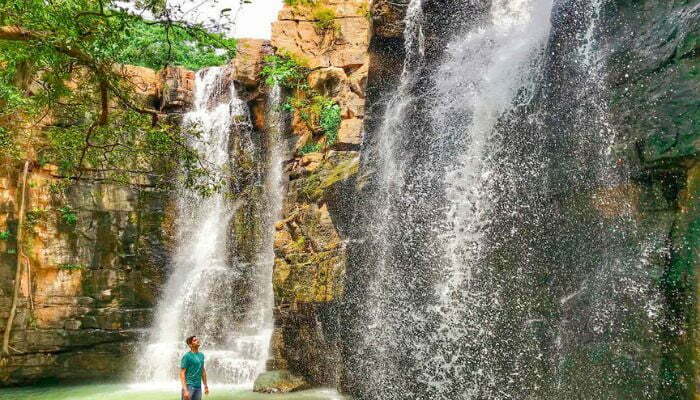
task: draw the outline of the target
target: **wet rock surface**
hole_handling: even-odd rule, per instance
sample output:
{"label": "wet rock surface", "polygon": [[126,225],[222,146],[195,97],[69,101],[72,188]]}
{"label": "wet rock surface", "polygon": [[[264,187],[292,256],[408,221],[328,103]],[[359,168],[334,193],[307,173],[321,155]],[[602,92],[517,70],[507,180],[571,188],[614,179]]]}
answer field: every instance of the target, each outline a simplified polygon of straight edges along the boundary
{"label": "wet rock surface", "polygon": [[287,393],[302,390],[309,388],[309,384],[301,377],[293,375],[291,372],[284,370],[276,370],[262,373],[255,381],[253,391],[261,393]]}

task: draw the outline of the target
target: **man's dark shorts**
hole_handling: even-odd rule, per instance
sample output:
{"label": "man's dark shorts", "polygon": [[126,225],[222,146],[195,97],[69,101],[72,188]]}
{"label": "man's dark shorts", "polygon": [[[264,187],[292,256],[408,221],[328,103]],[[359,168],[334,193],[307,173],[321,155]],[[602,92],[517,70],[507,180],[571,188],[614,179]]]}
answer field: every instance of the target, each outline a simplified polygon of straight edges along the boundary
{"label": "man's dark shorts", "polygon": [[[190,395],[189,400],[201,400],[202,396],[202,391],[201,386],[199,389],[189,385],[187,386],[189,394]],[[181,400],[185,400],[184,394],[184,390],[182,394],[181,392]]]}

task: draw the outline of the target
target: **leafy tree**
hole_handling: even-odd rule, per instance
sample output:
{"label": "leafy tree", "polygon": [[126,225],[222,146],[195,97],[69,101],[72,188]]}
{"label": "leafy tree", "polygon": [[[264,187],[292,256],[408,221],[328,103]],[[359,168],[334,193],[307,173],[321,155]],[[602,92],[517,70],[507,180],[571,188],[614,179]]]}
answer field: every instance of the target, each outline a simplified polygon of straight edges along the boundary
{"label": "leafy tree", "polygon": [[161,0],[140,0],[140,11],[150,14],[149,20],[118,8],[115,0],[5,0],[0,3],[0,158],[11,159],[38,157],[39,161],[59,165],[59,176],[76,180],[87,178],[126,184],[137,184],[169,188],[174,182],[175,172],[188,185],[207,193],[220,185],[216,175],[190,144],[198,138],[198,132],[179,128],[178,124],[167,121],[149,100],[138,94],[130,70],[121,64],[133,64],[156,68],[168,65],[182,65],[192,69],[224,63],[235,54],[235,41],[211,32],[206,27],[179,21]]}

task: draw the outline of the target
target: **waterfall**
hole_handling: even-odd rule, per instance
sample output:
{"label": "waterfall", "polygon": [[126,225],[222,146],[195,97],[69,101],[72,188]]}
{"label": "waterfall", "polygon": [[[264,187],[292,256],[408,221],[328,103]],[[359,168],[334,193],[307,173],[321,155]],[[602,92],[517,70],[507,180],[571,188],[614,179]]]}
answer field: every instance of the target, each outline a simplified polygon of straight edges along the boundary
{"label": "waterfall", "polygon": [[493,222],[494,205],[499,203],[499,147],[501,141],[516,133],[497,128],[497,123],[520,104],[527,103],[532,95],[532,88],[550,30],[551,0],[497,0],[492,3],[488,18],[483,25],[450,42],[443,61],[435,74],[436,89],[434,105],[430,113],[430,127],[445,137],[460,137],[462,149],[445,174],[444,185],[447,200],[446,225],[438,237],[444,248],[445,261],[434,288],[437,301],[430,307],[438,331],[427,335],[437,343],[419,348],[426,359],[426,369],[431,372],[421,377],[432,392],[446,397],[457,389],[453,379],[459,375],[462,393],[457,398],[472,399],[488,394],[491,399],[499,399],[498,390],[503,390],[502,379],[493,377],[507,372],[498,367],[503,350],[485,343],[493,343],[494,336],[499,334],[496,324],[502,309],[499,304],[505,286],[497,282],[497,272],[490,269],[485,247],[489,245],[485,237]]}
{"label": "waterfall", "polygon": [[[265,370],[272,327],[272,308],[273,302],[271,280],[274,257],[271,238],[283,194],[281,190],[280,132],[273,128],[270,133],[269,166],[263,179],[264,193],[257,206],[262,209],[260,232],[263,239],[256,247],[256,256],[247,263],[242,255],[233,254],[236,237],[232,235],[231,225],[239,207],[250,199],[237,198],[230,188],[204,198],[194,191],[183,188],[177,196],[176,238],[171,270],[157,307],[153,328],[140,356],[136,372],[136,381],[152,385],[172,385],[179,371],[179,359],[187,350],[184,339],[193,334],[201,339],[209,379],[212,383],[250,386],[257,375]],[[226,66],[200,70],[196,76],[193,109],[184,116],[183,126],[201,130],[201,136],[192,144],[215,171],[237,171],[237,158],[230,153],[234,139],[239,143],[238,150],[248,155],[253,154],[255,146],[250,136],[252,130],[247,104],[239,98]]]}
{"label": "waterfall", "polygon": [[444,400],[590,398],[654,398],[659,371],[659,317],[663,312],[655,276],[648,268],[651,259],[664,257],[661,237],[648,236],[638,227],[629,176],[614,154],[615,133],[606,110],[610,95],[606,80],[606,60],[599,41],[605,1],[493,0],[488,8],[475,8],[473,2],[463,4],[473,21],[469,27],[452,30],[452,38],[436,38],[433,30],[445,20],[422,12],[422,2],[414,0],[407,7],[404,70],[392,96],[379,100],[374,112],[380,121],[368,129],[362,168],[368,178],[357,201],[357,227],[349,248],[353,269],[348,272],[349,323],[358,339],[351,339],[347,368],[358,397],[368,399],[426,398]]}
{"label": "waterfall", "polygon": [[400,279],[392,269],[391,243],[388,239],[391,235],[391,221],[397,211],[393,207],[393,199],[400,193],[404,180],[402,173],[406,168],[405,161],[401,156],[401,142],[403,135],[411,129],[405,117],[413,107],[413,99],[410,92],[417,80],[423,63],[425,40],[422,30],[423,17],[422,8],[422,0],[411,0],[407,7],[404,30],[406,54],[398,86],[387,102],[377,140],[377,149],[373,156],[363,155],[365,163],[377,163],[364,168],[376,168],[377,189],[370,200],[374,215],[378,216],[372,224],[357,224],[368,228],[366,246],[373,249],[370,255],[373,268],[371,273],[377,277],[367,282],[366,296],[372,307],[362,307],[358,312],[363,320],[362,327],[364,332],[359,335],[358,347],[373,357],[367,359],[364,353],[357,362],[349,361],[368,371],[364,374],[365,384],[371,387],[381,387],[398,379],[396,365],[400,361],[396,359],[395,343],[391,341],[398,333],[384,323],[392,306],[383,296],[388,286]]}

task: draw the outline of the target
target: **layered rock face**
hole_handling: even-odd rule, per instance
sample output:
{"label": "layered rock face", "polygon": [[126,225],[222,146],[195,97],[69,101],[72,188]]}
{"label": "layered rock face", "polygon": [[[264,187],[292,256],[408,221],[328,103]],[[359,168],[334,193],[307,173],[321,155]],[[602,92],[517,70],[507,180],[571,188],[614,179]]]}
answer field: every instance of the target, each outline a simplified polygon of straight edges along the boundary
{"label": "layered rock face", "polygon": [[[77,183],[65,187],[55,167],[31,161],[26,188],[24,235],[21,245],[26,259],[23,265],[18,306],[10,337],[11,354],[0,368],[0,384],[22,384],[44,379],[70,380],[95,377],[119,377],[126,371],[133,344],[150,324],[155,303],[166,272],[170,219],[168,194],[150,188],[146,180],[136,181],[130,186],[115,186],[87,176]],[[16,235],[23,174],[21,165],[6,165],[0,172],[0,232],[5,232],[0,247],[0,326],[4,330],[9,314],[18,254]],[[161,105],[164,110],[180,110],[188,104],[193,80],[192,72],[173,68],[158,74],[146,68],[124,66],[123,73],[150,102]]]}
{"label": "layered rock face", "polygon": [[[11,343],[13,354],[1,370],[0,381],[4,384],[26,383],[44,378],[72,379],[89,377],[118,376],[123,372],[131,344],[149,324],[166,263],[166,197],[161,193],[146,189],[128,188],[86,182],[73,186],[64,194],[54,193],[52,185],[58,181],[45,168],[30,172],[27,202],[32,218],[25,236],[25,250],[31,269],[31,280],[23,273],[18,316],[14,319]],[[15,244],[8,239],[1,244],[3,267],[0,282],[3,325],[8,320],[16,252]],[[12,232],[16,223],[16,213],[18,169],[4,171],[2,190],[3,228]],[[76,223],[67,222],[65,207],[70,207],[76,218]]]}
{"label": "layered rock face", "polygon": [[[274,245],[276,255],[273,280],[275,295],[276,327],[272,344],[273,358],[270,368],[275,369],[288,369],[315,384],[338,386],[343,374],[339,341],[338,308],[342,303],[344,274],[346,269],[346,243],[353,189],[359,163],[359,149],[363,141],[363,121],[365,113],[365,90],[369,60],[367,51],[369,39],[369,1],[361,0],[346,1],[331,0],[320,3],[315,7],[285,6],[279,15],[279,21],[273,24],[272,44],[276,49],[305,59],[312,70],[308,77],[308,85],[319,93],[335,100],[340,107],[342,120],[336,144],[328,151],[295,156],[285,164],[288,183],[281,220],[277,223]],[[295,115],[291,125],[296,151],[306,142],[309,131]],[[328,29],[319,27],[318,9],[325,9],[333,17]]]}

